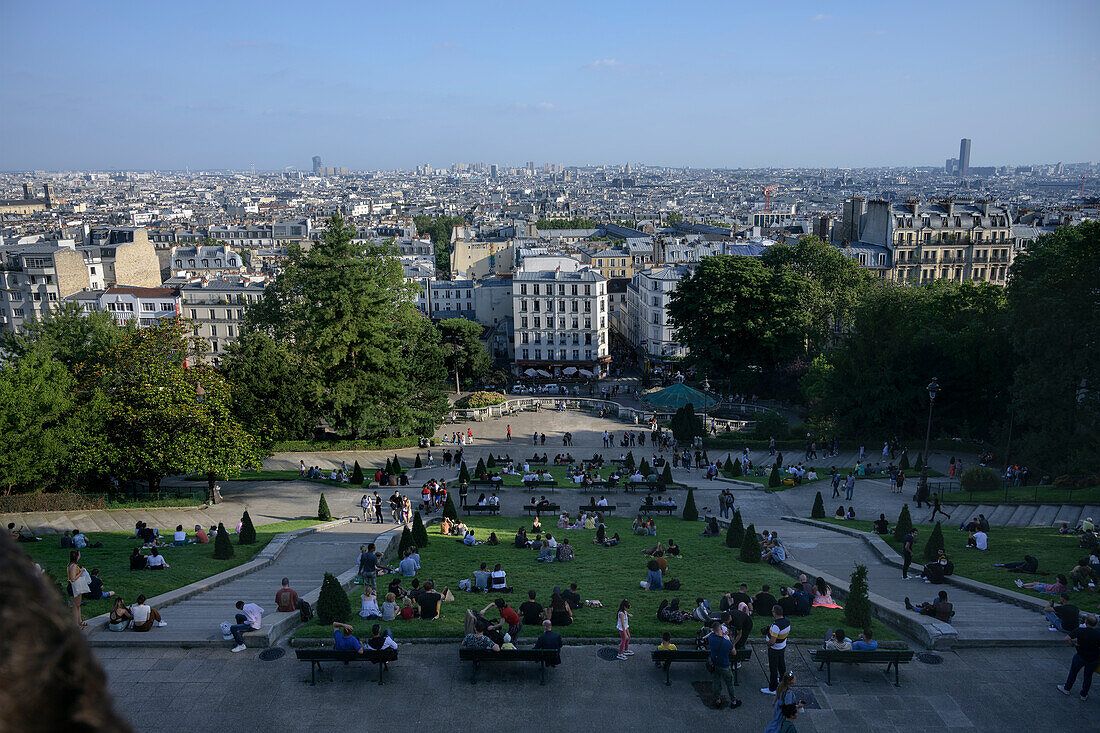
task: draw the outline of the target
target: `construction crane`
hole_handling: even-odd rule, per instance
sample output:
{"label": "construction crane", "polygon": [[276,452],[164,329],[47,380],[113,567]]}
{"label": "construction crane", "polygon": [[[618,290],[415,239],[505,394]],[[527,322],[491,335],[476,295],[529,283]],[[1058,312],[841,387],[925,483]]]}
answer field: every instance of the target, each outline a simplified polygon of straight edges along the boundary
{"label": "construction crane", "polygon": [[779,188],[780,186],[777,184],[773,185],[764,187],[765,201],[765,212],[769,212],[770,210],[771,191]]}

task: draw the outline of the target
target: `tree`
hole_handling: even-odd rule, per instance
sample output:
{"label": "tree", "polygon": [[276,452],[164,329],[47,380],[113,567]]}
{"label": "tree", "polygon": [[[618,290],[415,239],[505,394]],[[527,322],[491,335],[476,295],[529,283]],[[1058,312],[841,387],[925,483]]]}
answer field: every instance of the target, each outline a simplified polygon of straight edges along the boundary
{"label": "tree", "polygon": [[732,469],[730,473],[732,477],[739,477],[743,475],[742,465],[738,458],[733,464]]}
{"label": "tree", "polygon": [[423,215],[414,216],[414,224],[419,234],[429,234],[432,241],[435,254],[435,263],[438,276],[442,279],[450,279],[451,275],[449,254],[452,232],[455,226],[461,226],[468,223],[464,217],[443,216],[434,217]]}
{"label": "tree", "polygon": [[322,492],[319,500],[317,518],[321,521],[330,521],[332,518],[324,493]]}
{"label": "tree", "polygon": [[478,461],[475,468],[474,477],[478,479],[481,479],[485,478],[487,474],[486,465],[483,459],[479,457]]}
{"label": "tree", "polygon": [[61,364],[71,373],[86,372],[101,364],[103,357],[128,334],[136,330],[136,320],[122,326],[108,311],[85,312],[79,304],[74,302],[62,302],[58,307],[49,309],[39,318],[28,319],[19,330],[5,331],[0,337],[0,353],[6,361],[19,362],[33,350]]}
{"label": "tree", "polygon": [[812,507],[811,514],[811,519],[825,519],[826,515],[823,503],[823,498],[821,493],[819,490],[815,496],[814,502]]}
{"label": "tree", "polygon": [[899,461],[899,469],[903,471],[908,470],[912,467],[909,461],[907,451],[903,451],[901,457]]}
{"label": "tree", "polygon": [[901,542],[904,537],[912,530],[913,526],[909,509],[908,504],[903,504],[895,527],[893,536],[896,541]]}
{"label": "tree", "polygon": [[325,572],[316,607],[317,621],[319,625],[329,625],[334,622],[348,622],[351,618],[351,609],[348,595],[343,589],[336,577],[329,572]]}
{"label": "tree", "polygon": [[939,551],[944,549],[944,538],[941,523],[937,521],[924,548],[924,558],[927,560],[935,560],[938,556]]}
{"label": "tree", "polygon": [[460,467],[459,478],[460,483],[469,483],[470,479],[470,475],[465,462],[463,460]]}
{"label": "tree", "polygon": [[247,510],[243,514],[241,521],[241,528],[238,537],[238,544],[245,545],[256,543],[256,532],[249,514]]}
{"label": "tree", "polygon": [[485,344],[480,338],[484,328],[480,323],[463,318],[449,318],[441,321],[438,326],[444,355],[448,357],[452,374],[456,373],[459,379],[473,383],[484,376],[492,366],[492,361]]}
{"label": "tree", "polygon": [[489,457],[485,464],[486,469],[491,469],[496,468],[497,465],[496,460],[492,453],[490,453]]}
{"label": "tree", "polygon": [[417,546],[411,531],[407,525],[403,527],[398,547],[398,557],[403,558],[406,550]]}
{"label": "tree", "polygon": [[778,465],[773,465],[772,469],[770,473],[768,482],[769,488],[774,488],[778,487],[783,483],[779,472]]}
{"label": "tree", "polygon": [[727,473],[732,475],[733,471],[733,462],[730,454],[727,454],[727,458],[723,466],[723,470]]}
{"label": "tree", "polygon": [[364,483],[364,475],[358,460],[355,460],[354,466],[352,474],[350,478],[350,482],[355,485],[360,486]]}
{"label": "tree", "polygon": [[740,547],[744,539],[745,531],[739,509],[734,512],[733,517],[728,527],[725,540],[727,547]]}
{"label": "tree", "polygon": [[674,227],[678,224],[682,223],[683,219],[682,213],[674,212],[669,212],[665,217],[665,222],[666,226],[670,227]]}
{"label": "tree", "polygon": [[699,517],[698,511],[696,507],[694,496],[694,488],[689,486],[687,496],[682,515],[684,520],[689,521],[697,521]]}
{"label": "tree", "polygon": [[641,475],[648,477],[652,473],[652,469],[649,464],[648,460],[644,456],[639,467],[639,471]]}
{"label": "tree", "polygon": [[413,538],[417,547],[426,547],[429,543],[428,534],[419,511],[415,511],[414,516],[412,530]]}
{"label": "tree", "polygon": [[422,460],[419,453],[417,453],[415,459],[413,468],[422,468],[423,466]]}
{"label": "tree", "polygon": [[219,522],[216,536],[214,542],[214,558],[220,560],[225,560],[233,558],[235,554],[229,535],[223,524]]}
{"label": "tree", "polygon": [[386,463],[384,467],[384,471],[386,474],[393,475],[392,461],[390,458],[386,458]]}
{"label": "tree", "polygon": [[[1095,285],[1100,279],[1100,222],[1091,221],[1043,235],[1015,258],[1006,292],[1016,368],[1012,378],[1012,410],[1017,430],[1017,454],[1053,474],[1100,471],[1097,428],[1100,421],[1100,326]],[[1054,328],[1051,324],[1073,324],[1068,328]]]}
{"label": "tree", "polygon": [[693,404],[689,403],[676,410],[671,420],[671,428],[677,441],[689,443],[697,436],[701,436],[706,434],[701,418],[695,415]]}
{"label": "tree", "polygon": [[923,463],[922,456],[920,452],[918,452],[915,460],[912,466],[913,470],[919,470],[923,467]]}
{"label": "tree", "polygon": [[398,456],[394,455],[391,466],[393,474],[398,475],[402,474],[404,472],[400,462]]}
{"label": "tree", "polygon": [[623,464],[623,468],[627,471],[631,471],[632,472],[635,467],[634,457],[633,456],[632,451],[629,451],[625,459]]}
{"label": "tree", "polygon": [[667,461],[665,461],[660,481],[666,488],[674,485],[674,481],[671,469],[671,464]]}
{"label": "tree", "polygon": [[870,628],[872,624],[872,609],[869,597],[869,589],[867,579],[867,566],[857,563],[850,577],[849,591],[844,610],[844,616],[847,624],[861,630]]}
{"label": "tree", "polygon": [[741,544],[739,557],[742,562],[751,563],[758,563],[761,559],[761,551],[758,537],[756,533],[754,524],[750,524],[746,530]]}
{"label": "tree", "polygon": [[448,492],[442,513],[442,516],[452,519],[452,520],[457,519],[457,514],[452,497],[450,492]]}
{"label": "tree", "polygon": [[232,387],[234,415],[252,430],[261,433],[271,441],[309,439],[318,423],[317,407],[309,390],[309,382],[301,377],[311,371],[310,358],[299,354],[289,345],[275,340],[265,333],[253,330],[247,330],[230,344],[220,364],[220,371]]}
{"label": "tree", "polygon": [[960,478],[960,484],[962,488],[968,491],[982,491],[993,490],[999,488],[1001,484],[1000,478],[996,472],[991,469],[980,466],[975,466],[965,470]]}

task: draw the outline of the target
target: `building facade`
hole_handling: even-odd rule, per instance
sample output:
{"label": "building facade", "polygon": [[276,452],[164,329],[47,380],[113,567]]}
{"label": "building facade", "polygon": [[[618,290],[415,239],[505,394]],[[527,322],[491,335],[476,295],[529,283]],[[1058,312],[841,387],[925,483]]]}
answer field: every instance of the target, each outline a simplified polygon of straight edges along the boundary
{"label": "building facade", "polygon": [[270,279],[266,277],[237,277],[211,280],[195,278],[180,285],[181,307],[182,315],[191,322],[195,335],[203,338],[207,345],[209,355],[215,363],[219,362],[229,345],[239,336],[248,306],[259,301]]}
{"label": "building facade", "polygon": [[692,270],[687,264],[652,268],[638,273],[633,277],[626,291],[625,331],[622,335],[632,344],[639,356],[641,365],[647,374],[656,366],[681,361],[688,353],[688,349],[676,340],[668,309],[672,295],[676,290],[681,279],[690,276]]}
{"label": "building facade", "polygon": [[600,272],[590,268],[584,268],[574,272],[556,270],[518,271],[513,276],[513,328],[514,368],[517,374],[524,374],[531,369],[544,372],[556,378],[590,374],[597,377],[605,375],[610,360],[607,280]]}

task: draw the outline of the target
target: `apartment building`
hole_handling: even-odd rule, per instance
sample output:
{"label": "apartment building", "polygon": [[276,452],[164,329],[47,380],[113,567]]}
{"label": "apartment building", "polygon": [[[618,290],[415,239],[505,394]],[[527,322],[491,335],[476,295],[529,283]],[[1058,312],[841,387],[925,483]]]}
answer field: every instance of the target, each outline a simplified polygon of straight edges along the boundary
{"label": "apartment building", "polygon": [[179,287],[169,287],[148,288],[115,285],[101,291],[91,290],[74,294],[65,299],[79,304],[85,313],[104,312],[111,314],[119,323],[124,324],[134,321],[141,327],[153,326],[160,319],[175,318],[180,315],[181,303]]}
{"label": "apartment building", "polygon": [[182,316],[191,321],[196,336],[200,336],[206,341],[209,353],[216,364],[229,346],[239,335],[248,305],[258,302],[271,278],[259,276],[247,277],[238,277],[222,279],[206,279],[194,278],[180,285]]}
{"label": "apartment building", "polygon": [[691,267],[682,264],[653,268],[637,273],[632,279],[626,290],[626,307],[623,320],[624,328],[622,334],[634,347],[639,356],[643,368],[647,373],[657,365],[681,360],[689,350],[677,341],[668,311],[668,307],[681,279],[691,275]]}
{"label": "apartment building", "polygon": [[514,368],[518,375],[531,369],[547,373],[556,378],[573,376],[579,373],[583,376],[603,376],[610,361],[607,279],[595,269],[583,268],[576,271],[548,270],[519,270],[513,275],[513,326]]}
{"label": "apartment building", "polygon": [[582,262],[598,269],[605,278],[631,278],[634,273],[634,259],[629,248],[624,245],[611,245],[589,244],[578,249]]}
{"label": "apartment building", "polygon": [[168,267],[173,277],[211,277],[215,278],[239,275],[245,272],[246,266],[242,255],[227,245],[176,246],[171,248],[168,260]]}

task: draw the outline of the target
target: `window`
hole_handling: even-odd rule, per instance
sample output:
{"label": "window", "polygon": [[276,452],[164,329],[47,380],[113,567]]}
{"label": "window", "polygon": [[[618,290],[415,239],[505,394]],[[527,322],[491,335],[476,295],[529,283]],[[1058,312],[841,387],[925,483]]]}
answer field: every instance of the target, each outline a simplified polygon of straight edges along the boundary
{"label": "window", "polygon": [[592,342],[591,337],[591,333],[585,333],[585,344],[590,346]]}
{"label": "window", "polygon": [[528,328],[528,318],[525,316],[521,318],[521,327],[525,329]]}
{"label": "window", "polygon": [[194,309],[190,309],[190,318],[193,320],[197,320],[197,311]]}
{"label": "window", "polygon": [[578,287],[576,284],[572,284],[574,285],[571,285],[571,294],[575,296],[576,295],[578,294]]}
{"label": "window", "polygon": [[558,353],[559,353],[559,358],[561,361],[565,361],[567,357],[567,355],[566,357],[567,352],[565,349],[561,349]]}
{"label": "window", "polygon": [[529,336],[527,332],[523,332],[521,336],[521,344],[525,344],[529,343]]}
{"label": "window", "polygon": [[539,286],[536,282],[534,285],[533,283],[533,294],[538,296],[539,292]]}
{"label": "window", "polygon": [[96,268],[97,267],[93,266],[91,267],[90,268],[90,274],[92,275],[96,275]]}
{"label": "window", "polygon": [[533,357],[537,360],[541,360],[542,356],[541,353],[542,355],[541,349],[535,349],[534,351],[535,357]]}
{"label": "window", "polygon": [[535,329],[536,328],[540,328],[541,326],[541,317],[536,316],[533,320]]}
{"label": "window", "polygon": [[563,284],[559,284],[558,289],[558,294],[560,295],[564,295],[565,293],[565,285]]}
{"label": "window", "polygon": [[521,295],[526,295],[527,293],[527,285],[525,284],[521,284],[521,288],[520,289]]}
{"label": "window", "polygon": [[522,359],[524,360],[528,360],[529,358],[529,354],[528,349],[523,349],[522,352]]}
{"label": "window", "polygon": [[573,353],[573,360],[575,361],[579,361],[580,357],[580,351],[574,348]]}
{"label": "window", "polygon": [[587,297],[587,295],[591,295],[591,285],[587,284],[585,284],[584,289],[584,293]]}
{"label": "window", "polygon": [[151,303],[142,303],[142,311],[155,311],[155,304]]}
{"label": "window", "polygon": [[160,305],[160,311],[175,311],[175,305],[170,302],[162,302]]}
{"label": "window", "polygon": [[218,334],[218,329],[217,325],[212,324],[210,327],[210,333],[211,337],[215,337],[216,338]]}

